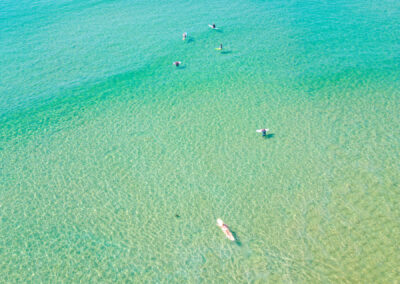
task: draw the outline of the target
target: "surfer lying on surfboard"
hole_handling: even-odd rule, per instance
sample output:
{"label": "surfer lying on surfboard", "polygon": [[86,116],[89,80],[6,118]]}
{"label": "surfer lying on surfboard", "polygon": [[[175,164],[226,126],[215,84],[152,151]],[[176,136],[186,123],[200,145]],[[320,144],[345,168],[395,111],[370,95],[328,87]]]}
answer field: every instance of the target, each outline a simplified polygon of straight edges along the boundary
{"label": "surfer lying on surfboard", "polygon": [[263,134],[262,135],[262,136],[266,136],[266,133],[270,130],[268,129],[259,129],[255,131]]}
{"label": "surfer lying on surfboard", "polygon": [[235,241],[235,239],[229,228],[222,220],[218,218],[217,221],[217,226],[220,227],[223,232],[229,240],[234,241]]}
{"label": "surfer lying on surfboard", "polygon": [[213,23],[212,25],[209,24],[208,26],[213,29],[219,29],[215,27],[217,26]]}
{"label": "surfer lying on surfboard", "polygon": [[180,61],[176,61],[172,63],[174,64],[172,65],[175,65],[176,67],[180,67],[178,66],[182,63]]}
{"label": "surfer lying on surfboard", "polygon": [[221,43],[219,48],[216,48],[216,50],[222,50],[223,48],[223,47],[222,43]]}

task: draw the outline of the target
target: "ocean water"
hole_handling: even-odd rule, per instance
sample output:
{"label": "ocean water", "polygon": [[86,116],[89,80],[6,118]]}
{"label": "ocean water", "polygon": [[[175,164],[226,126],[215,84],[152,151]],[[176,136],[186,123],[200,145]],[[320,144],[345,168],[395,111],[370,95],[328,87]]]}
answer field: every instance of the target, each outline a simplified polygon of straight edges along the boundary
{"label": "ocean water", "polygon": [[[321,1],[263,0],[213,1],[104,0],[16,1],[2,0],[0,8],[0,283],[48,282],[231,283],[238,282],[265,283],[359,283],[395,283],[400,280],[399,257],[400,215],[400,80],[400,2],[388,0]],[[236,235],[238,241],[230,243],[216,225],[216,218],[222,218]],[[254,131],[265,126],[271,130],[265,139]],[[178,69],[171,64],[177,59],[184,63]],[[207,26],[214,22],[220,30],[212,30]],[[182,32],[188,32],[189,39],[182,42]],[[215,50],[221,42],[224,47],[222,52]]]}

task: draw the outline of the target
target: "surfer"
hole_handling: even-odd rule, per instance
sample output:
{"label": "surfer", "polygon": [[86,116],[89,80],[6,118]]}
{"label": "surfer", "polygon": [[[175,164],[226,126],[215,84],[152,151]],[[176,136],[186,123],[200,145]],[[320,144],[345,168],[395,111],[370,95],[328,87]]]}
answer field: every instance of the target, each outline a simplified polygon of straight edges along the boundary
{"label": "surfer", "polygon": [[212,29],[218,30],[219,29],[215,27],[217,26],[213,23],[212,25],[210,24],[207,25]]}
{"label": "surfer", "polygon": [[263,134],[262,135],[262,136],[266,136],[266,133],[270,130],[268,129],[259,129],[255,131]]}
{"label": "surfer", "polygon": [[217,221],[217,226],[220,227],[223,232],[229,240],[234,241],[235,241],[235,239],[229,228],[222,220],[218,218]]}
{"label": "surfer", "polygon": [[187,32],[184,32],[182,36],[183,37],[182,40],[185,40],[187,37]]}
{"label": "surfer", "polygon": [[262,136],[266,136],[267,129],[266,131],[266,129],[262,129]]}
{"label": "surfer", "polygon": [[176,67],[180,67],[178,66],[182,63],[180,61],[176,61],[172,63],[174,64],[172,65],[175,65]]}
{"label": "surfer", "polygon": [[222,50],[223,48],[223,46],[221,42],[219,49]]}

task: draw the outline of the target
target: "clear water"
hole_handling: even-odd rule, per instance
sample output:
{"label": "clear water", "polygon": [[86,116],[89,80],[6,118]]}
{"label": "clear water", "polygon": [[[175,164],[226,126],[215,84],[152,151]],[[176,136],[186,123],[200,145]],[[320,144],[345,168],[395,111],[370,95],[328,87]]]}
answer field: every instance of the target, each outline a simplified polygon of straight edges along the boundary
{"label": "clear water", "polygon": [[[398,127],[400,123],[400,1],[289,1],[177,1],[11,1],[0,2],[0,282],[207,282],[395,282],[399,280],[400,190],[400,141]],[[221,217],[236,234],[238,241],[233,243],[226,239],[215,223]],[[254,131],[263,127],[271,128],[270,134],[265,140]],[[210,30],[207,25],[214,21],[221,30]],[[184,62],[182,68],[175,68],[171,63],[177,60]],[[214,50],[221,42],[224,46],[224,53]],[[183,42],[181,36],[186,30],[190,40]]]}

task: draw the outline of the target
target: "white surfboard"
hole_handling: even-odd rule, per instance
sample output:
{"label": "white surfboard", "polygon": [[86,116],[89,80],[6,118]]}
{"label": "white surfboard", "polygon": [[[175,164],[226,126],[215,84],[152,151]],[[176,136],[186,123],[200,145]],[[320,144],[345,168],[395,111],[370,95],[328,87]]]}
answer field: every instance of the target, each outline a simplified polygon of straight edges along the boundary
{"label": "white surfboard", "polygon": [[215,29],[211,24],[207,25],[212,29],[218,30],[219,29],[215,27]]}
{"label": "white surfboard", "polygon": [[[260,129],[256,130],[256,132],[261,133],[262,133],[264,129]],[[269,130],[270,129],[265,129],[265,132],[268,132]]]}

